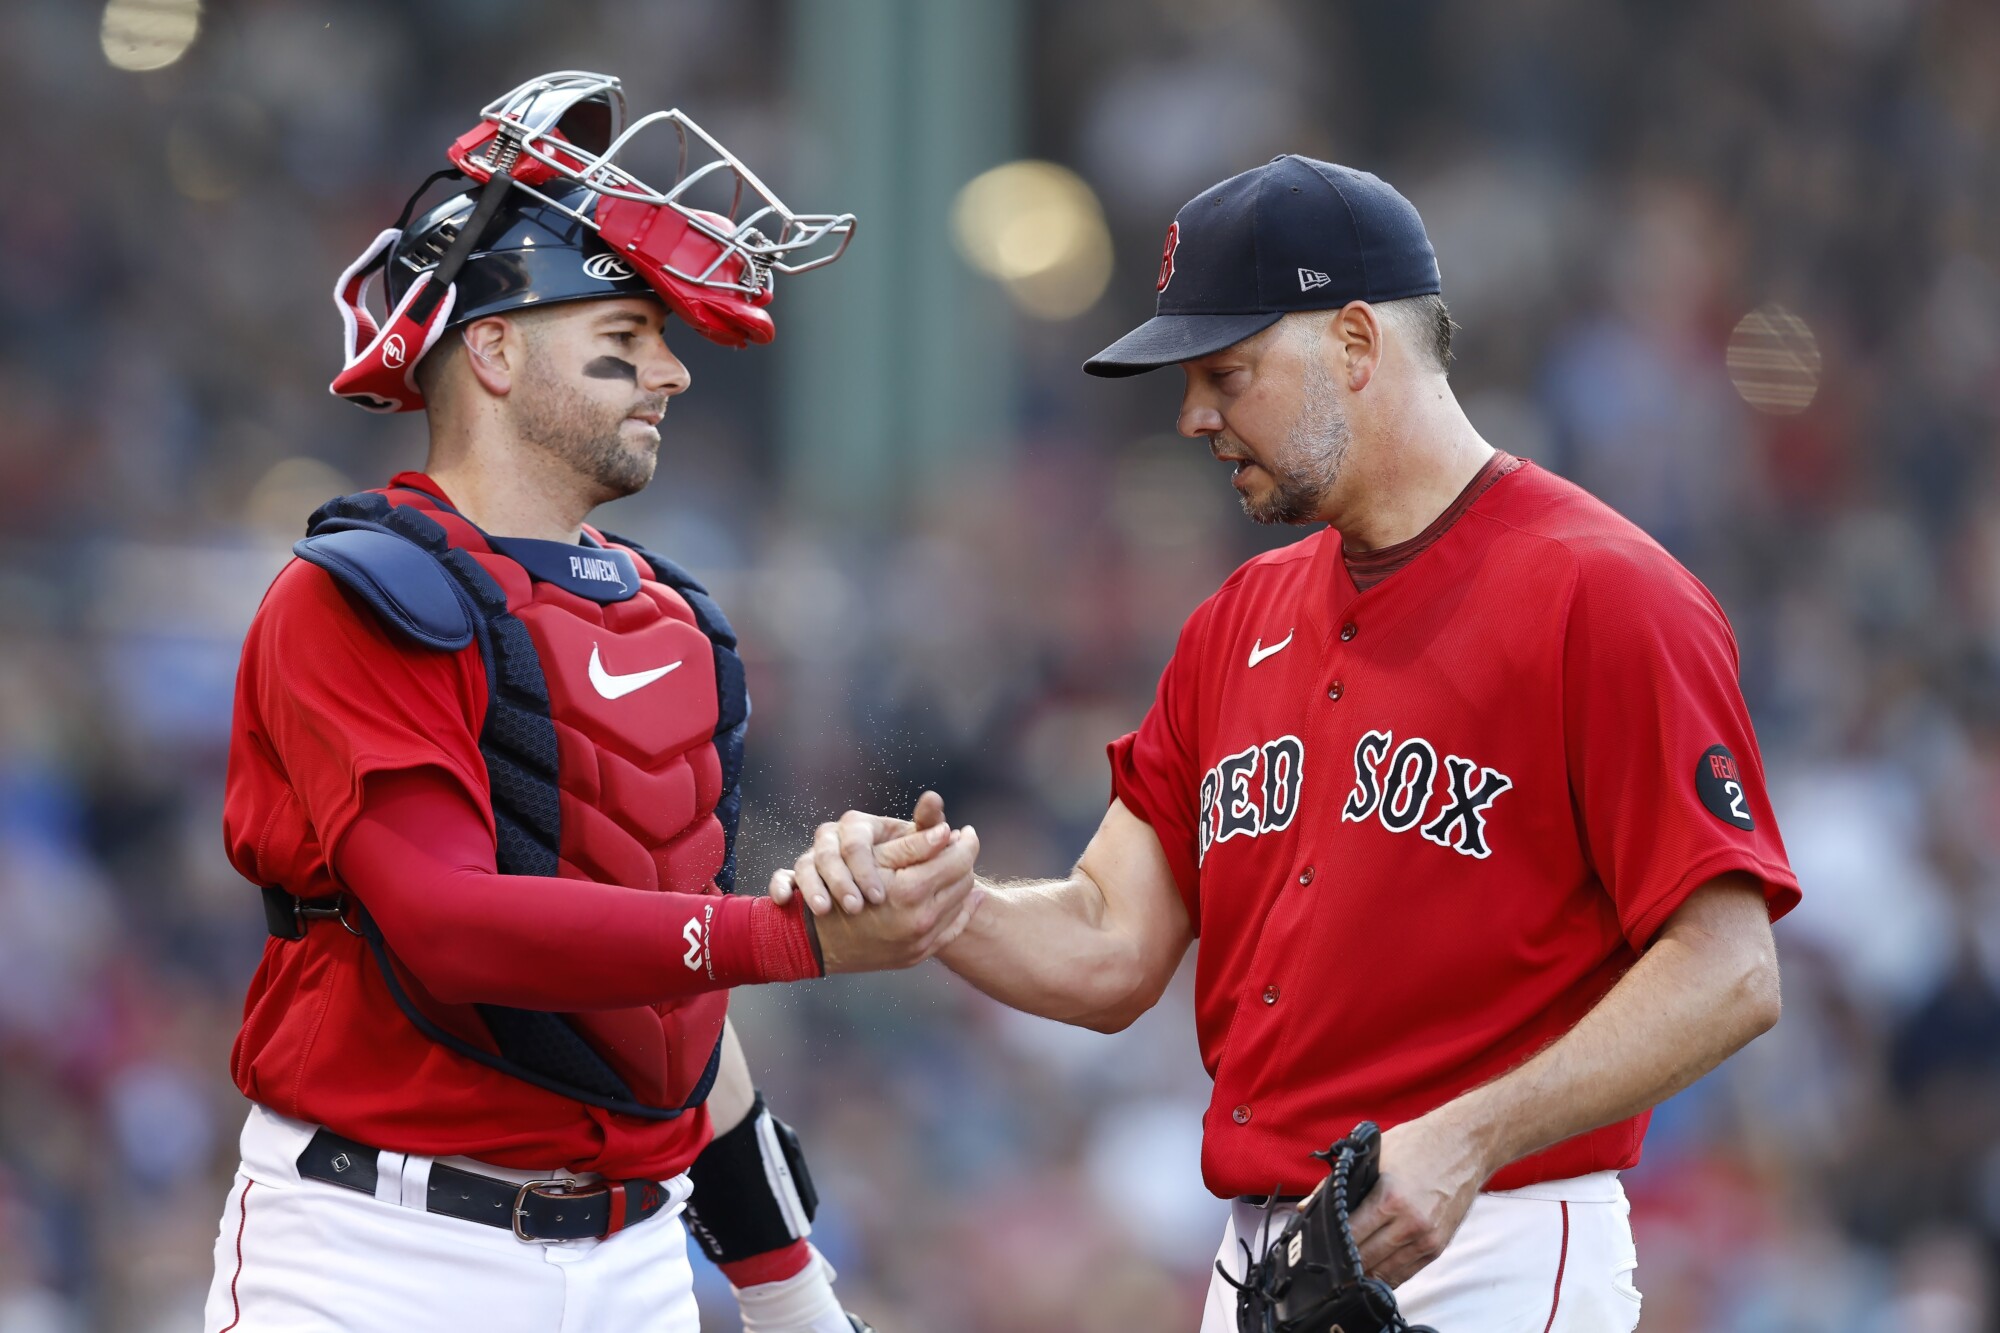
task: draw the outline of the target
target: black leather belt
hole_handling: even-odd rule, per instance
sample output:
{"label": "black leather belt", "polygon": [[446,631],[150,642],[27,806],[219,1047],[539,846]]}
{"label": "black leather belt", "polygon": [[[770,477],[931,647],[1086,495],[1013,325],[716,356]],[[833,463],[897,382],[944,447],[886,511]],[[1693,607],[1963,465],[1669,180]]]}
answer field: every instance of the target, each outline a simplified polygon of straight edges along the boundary
{"label": "black leather belt", "polygon": [[[427,1211],[509,1230],[523,1242],[547,1243],[605,1236],[653,1217],[667,1206],[671,1193],[653,1180],[601,1181],[584,1187],[568,1178],[539,1179],[520,1184],[433,1162],[429,1175]],[[376,1149],[320,1128],[296,1160],[301,1176],[372,1195],[376,1191],[378,1154]]]}

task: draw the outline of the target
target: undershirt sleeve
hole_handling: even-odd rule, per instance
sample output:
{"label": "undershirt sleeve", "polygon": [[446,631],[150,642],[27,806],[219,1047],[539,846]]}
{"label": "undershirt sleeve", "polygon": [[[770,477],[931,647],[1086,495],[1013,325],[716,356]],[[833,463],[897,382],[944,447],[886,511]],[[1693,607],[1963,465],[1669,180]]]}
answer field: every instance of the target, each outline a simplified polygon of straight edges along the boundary
{"label": "undershirt sleeve", "polygon": [[399,962],[445,1003],[491,1003],[548,1011],[633,1007],[742,984],[800,980],[822,974],[799,902],[780,909],[767,898],[661,892],[567,878],[499,874],[488,822],[459,785],[439,769],[417,769],[377,775],[367,781],[360,811],[349,827],[333,868],[342,882],[367,907]]}
{"label": "undershirt sleeve", "polygon": [[1163,673],[1154,700],[1138,730],[1112,741],[1108,748],[1112,777],[1112,794],[1155,831],[1187,909],[1192,932],[1199,936],[1199,770],[1196,745],[1198,655],[1208,604],[1202,604],[1184,625],[1173,655]]}
{"label": "undershirt sleeve", "polygon": [[1760,881],[1773,921],[1797,904],[1800,896],[1769,801],[1758,745],[1739,686],[1737,644],[1721,609],[1695,578],[1656,547],[1634,540],[1581,551],[1565,637],[1563,673],[1565,742],[1572,795],[1591,862],[1612,897],[1628,941],[1642,949],[1691,893],[1722,874],[1743,871]]}
{"label": "undershirt sleeve", "polygon": [[[374,774],[423,768],[456,785],[476,810],[484,805],[487,781],[477,739],[486,700],[485,670],[476,645],[446,653],[411,643],[387,629],[373,611],[349,595],[327,572],[297,559],[275,581],[249,632],[243,659],[244,693],[254,710],[252,729],[269,750],[330,863],[360,810],[362,786]],[[479,815],[491,835],[490,814]]]}

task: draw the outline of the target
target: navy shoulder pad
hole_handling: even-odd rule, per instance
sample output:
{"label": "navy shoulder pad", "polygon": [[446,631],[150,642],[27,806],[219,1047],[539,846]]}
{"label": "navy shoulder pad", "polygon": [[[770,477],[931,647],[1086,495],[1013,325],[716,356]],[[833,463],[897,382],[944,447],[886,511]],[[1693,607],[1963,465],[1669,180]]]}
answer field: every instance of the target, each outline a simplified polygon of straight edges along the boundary
{"label": "navy shoulder pad", "polygon": [[352,527],[317,533],[294,544],[295,555],[323,569],[362,599],[393,628],[425,647],[455,651],[471,643],[475,631],[469,613],[446,572],[431,553],[400,535],[368,528]]}

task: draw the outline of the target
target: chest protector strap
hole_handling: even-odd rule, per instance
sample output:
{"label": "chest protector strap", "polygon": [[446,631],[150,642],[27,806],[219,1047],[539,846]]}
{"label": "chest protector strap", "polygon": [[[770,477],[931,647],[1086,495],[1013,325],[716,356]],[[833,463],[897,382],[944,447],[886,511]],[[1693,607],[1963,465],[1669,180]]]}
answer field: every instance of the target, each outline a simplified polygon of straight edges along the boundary
{"label": "chest protector strap", "polygon": [[[392,504],[382,493],[366,492],[330,501],[313,514],[295,554],[332,574],[394,630],[424,647],[451,652],[477,642],[487,675],[488,703],[479,743],[489,779],[500,874],[558,876],[561,828],[557,738],[539,655],[526,626],[509,611],[505,591],[468,551],[452,545],[443,526],[416,506]],[[719,1039],[689,1097],[677,1107],[648,1106],[563,1014],[488,1004],[472,1005],[494,1044],[490,1052],[447,1030],[419,1007],[401,981],[392,953],[366,908],[355,903],[348,919],[368,944],[395,1003],[424,1035],[468,1059],[587,1105],[654,1120],[673,1119],[705,1100],[720,1066]],[[723,892],[733,891],[743,752],[750,705],[734,630],[704,587],[673,562],[607,533],[645,560],[656,578],[679,593],[712,645],[719,707],[713,742],[722,770],[721,798],[714,812],[724,834],[725,858],[714,880]],[[435,496],[411,492],[444,509]]]}

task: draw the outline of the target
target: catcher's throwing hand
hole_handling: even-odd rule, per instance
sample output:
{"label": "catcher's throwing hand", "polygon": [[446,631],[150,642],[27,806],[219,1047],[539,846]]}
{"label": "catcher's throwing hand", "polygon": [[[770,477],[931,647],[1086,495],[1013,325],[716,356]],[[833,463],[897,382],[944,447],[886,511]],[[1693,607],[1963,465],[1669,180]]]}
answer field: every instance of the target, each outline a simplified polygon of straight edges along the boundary
{"label": "catcher's throwing hand", "polygon": [[1366,1272],[1398,1287],[1438,1257],[1459,1227],[1491,1169],[1476,1152],[1468,1134],[1432,1114],[1391,1128],[1382,1135],[1380,1180],[1353,1215],[1352,1226]]}
{"label": "catcher's throwing hand", "polygon": [[942,798],[928,790],[919,797],[911,821],[850,810],[836,822],[821,823],[815,831],[811,851],[800,857],[791,871],[780,871],[772,878],[771,897],[782,906],[796,891],[815,915],[824,916],[837,904],[850,915],[886,901],[889,872],[926,860],[946,846],[950,830],[945,823]]}
{"label": "catcher's throwing hand", "polygon": [[[956,939],[978,907],[982,892],[972,876],[980,844],[972,827],[954,830],[944,823],[942,801],[932,792],[919,800],[915,823],[854,812],[817,830],[813,850],[799,857],[793,868],[775,873],[769,886],[772,899],[782,906],[798,894],[819,919],[818,936],[828,973],[906,967],[921,962]],[[866,889],[860,887],[849,860],[863,864]],[[837,898],[844,911],[832,910]]]}

